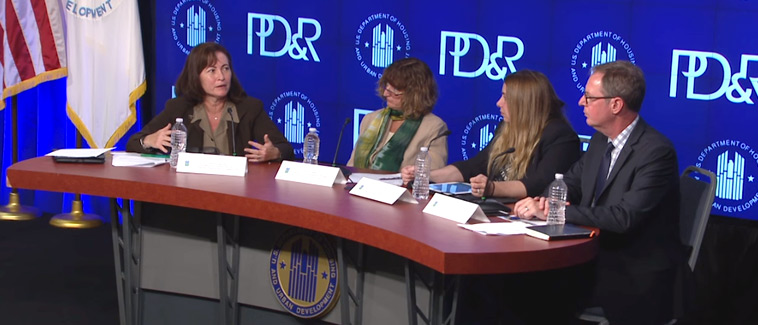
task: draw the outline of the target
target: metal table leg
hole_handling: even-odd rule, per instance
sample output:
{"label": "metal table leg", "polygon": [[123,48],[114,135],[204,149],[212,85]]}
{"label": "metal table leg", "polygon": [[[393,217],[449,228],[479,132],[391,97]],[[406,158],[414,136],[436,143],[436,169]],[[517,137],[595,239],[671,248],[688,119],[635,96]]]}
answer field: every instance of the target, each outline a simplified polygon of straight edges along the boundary
{"label": "metal table leg", "polygon": [[[408,302],[408,323],[412,325],[416,325],[420,317],[424,324],[455,324],[455,317],[460,279],[458,275],[446,276],[433,271],[427,280],[421,272],[417,272],[412,261],[406,259],[405,268],[406,290]],[[430,299],[426,309],[426,313],[418,306],[416,296],[416,281],[417,277],[430,292]]]}
{"label": "metal table leg", "polygon": [[114,258],[119,306],[120,323],[124,325],[141,324],[141,290],[140,286],[141,248],[142,234],[140,220],[140,203],[135,201],[135,216],[131,213],[129,200],[122,200],[122,205],[118,204],[118,199],[111,199],[111,222]]}
{"label": "metal table leg", "polygon": [[[239,216],[229,216],[226,218],[222,213],[216,213],[217,227],[218,267],[219,284],[220,310],[220,324],[228,324],[235,325],[239,323],[238,306],[239,258],[240,254],[239,239],[239,226],[240,220]],[[231,245],[231,261],[229,261],[229,251],[226,247]],[[227,223],[231,223],[231,232],[227,231]]]}
{"label": "metal table leg", "polygon": [[[356,258],[351,261],[355,268],[357,273],[357,277],[356,281],[355,290],[351,289],[348,279],[348,267],[347,258],[350,258],[350,255],[345,253],[345,248],[346,240],[341,238],[338,241],[337,254],[340,271],[339,285],[341,292],[340,300],[341,308],[341,316],[342,324],[347,324],[358,325],[362,324],[363,297],[364,279],[364,248],[363,244],[357,243],[357,247]],[[351,305],[355,310],[354,317],[351,318],[350,313]]]}

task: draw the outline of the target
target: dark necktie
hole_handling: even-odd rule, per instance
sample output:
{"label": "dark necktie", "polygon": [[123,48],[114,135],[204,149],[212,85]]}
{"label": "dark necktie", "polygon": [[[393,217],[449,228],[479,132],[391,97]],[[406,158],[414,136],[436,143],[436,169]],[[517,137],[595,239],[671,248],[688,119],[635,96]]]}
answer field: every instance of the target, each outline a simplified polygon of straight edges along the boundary
{"label": "dark necktie", "polygon": [[607,148],[601,164],[600,169],[598,173],[595,190],[595,200],[596,202],[604,186],[608,176],[611,159],[611,151],[615,148],[612,142],[608,142]]}

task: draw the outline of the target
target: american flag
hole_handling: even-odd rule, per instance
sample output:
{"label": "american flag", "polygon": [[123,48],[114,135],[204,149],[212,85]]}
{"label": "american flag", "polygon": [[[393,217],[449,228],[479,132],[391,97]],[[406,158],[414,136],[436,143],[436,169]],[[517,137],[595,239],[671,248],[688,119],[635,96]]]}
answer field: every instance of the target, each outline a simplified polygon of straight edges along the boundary
{"label": "american flag", "polygon": [[[3,79],[2,85],[3,89],[2,94],[3,99],[17,94],[34,87],[43,82],[65,77],[67,73],[66,54],[62,14],[57,0],[0,0],[0,33],[3,41],[0,47],[0,62]],[[5,104],[4,99],[0,104],[0,109],[4,108]]]}

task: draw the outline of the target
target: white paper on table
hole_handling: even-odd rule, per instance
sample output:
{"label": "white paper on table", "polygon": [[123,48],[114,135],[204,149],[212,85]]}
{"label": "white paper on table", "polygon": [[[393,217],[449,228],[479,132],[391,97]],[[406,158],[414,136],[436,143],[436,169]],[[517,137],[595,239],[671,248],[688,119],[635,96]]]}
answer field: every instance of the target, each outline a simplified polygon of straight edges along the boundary
{"label": "white paper on table", "polygon": [[94,149],[90,148],[82,149],[84,148],[70,149],[62,149],[56,150],[45,155],[46,156],[61,157],[80,158],[84,158],[97,157],[115,148],[112,147],[108,148]]}
{"label": "white paper on table", "polygon": [[524,234],[526,229],[527,224],[519,222],[494,222],[490,223],[466,224],[458,224],[459,227],[476,232],[480,234],[487,235],[513,235]]}
{"label": "white paper on table", "polygon": [[381,181],[390,184],[398,186],[402,186],[402,178],[400,173],[390,174],[363,173],[352,173],[349,177],[352,182],[357,183],[363,178],[367,178]]}
{"label": "white paper on table", "polygon": [[167,163],[170,158],[156,157],[144,156],[138,153],[124,152],[112,152],[112,166],[119,167],[151,167],[161,165]]}
{"label": "white paper on table", "polygon": [[547,225],[547,222],[542,220],[536,219],[537,218],[528,220],[522,219],[516,216],[499,216],[496,218],[504,219],[502,220],[507,220],[513,223],[520,223],[524,225],[525,226],[536,226]]}

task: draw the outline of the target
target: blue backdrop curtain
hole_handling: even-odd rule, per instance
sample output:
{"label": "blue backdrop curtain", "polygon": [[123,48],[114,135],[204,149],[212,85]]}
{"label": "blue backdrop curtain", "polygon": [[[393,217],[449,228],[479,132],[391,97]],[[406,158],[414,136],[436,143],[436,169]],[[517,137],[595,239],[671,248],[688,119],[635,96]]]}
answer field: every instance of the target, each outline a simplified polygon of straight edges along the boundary
{"label": "blue backdrop curtain", "polygon": [[[76,129],[69,119],[66,113],[66,78],[49,81],[17,95],[18,103],[17,115],[18,161],[44,155],[56,149],[76,147]],[[22,205],[33,206],[48,214],[69,213],[74,193],[59,193],[18,189]],[[3,136],[0,145],[2,169],[0,173],[0,179],[6,180],[6,170],[12,163],[12,119],[11,98],[7,98],[6,103],[6,108],[0,112],[0,124],[2,128]],[[109,221],[109,201],[105,198],[83,195],[82,199],[85,212],[99,215],[105,222]],[[126,141],[130,135],[138,130],[141,123],[140,102],[137,102],[138,121],[118,143],[115,150],[124,150]],[[8,198],[11,190],[4,181],[0,191],[0,203],[4,205],[8,203]],[[84,140],[81,147],[90,147]]]}

